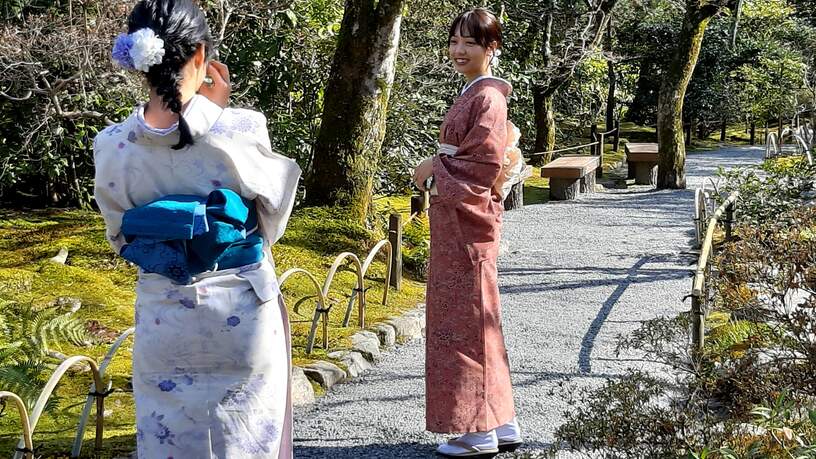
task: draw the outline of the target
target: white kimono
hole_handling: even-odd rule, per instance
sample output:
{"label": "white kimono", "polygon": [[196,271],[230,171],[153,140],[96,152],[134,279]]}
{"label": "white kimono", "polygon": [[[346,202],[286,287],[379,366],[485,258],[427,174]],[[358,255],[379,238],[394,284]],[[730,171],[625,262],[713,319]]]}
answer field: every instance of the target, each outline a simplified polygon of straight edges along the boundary
{"label": "white kimono", "polygon": [[265,241],[265,259],[258,263],[233,269],[202,273],[190,285],[179,285],[158,274],[139,272],[135,318],[136,338],[133,356],[133,382],[136,405],[138,457],[142,459],[273,458],[292,458],[292,433],[290,392],[291,366],[289,324],[268,246],[281,238],[293,207],[300,170],[294,161],[272,152],[264,115],[249,110],[221,108],[204,97],[196,95],[187,106],[184,114],[196,144],[181,150],[172,150],[179,138],[177,128],[155,129],[145,125],[141,106],[125,121],[101,131],[94,142],[96,174],[95,197],[106,223],[108,241],[118,253],[126,242],[120,231],[124,211],[170,194],[207,195],[216,188],[228,188],[256,203],[261,234]]}

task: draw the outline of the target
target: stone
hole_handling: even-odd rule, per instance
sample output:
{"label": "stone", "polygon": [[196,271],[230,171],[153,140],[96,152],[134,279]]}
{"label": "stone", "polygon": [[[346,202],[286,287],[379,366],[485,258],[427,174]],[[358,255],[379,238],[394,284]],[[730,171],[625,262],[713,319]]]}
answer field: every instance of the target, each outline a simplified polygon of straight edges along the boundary
{"label": "stone", "polygon": [[373,367],[372,363],[367,360],[361,353],[354,351],[336,351],[328,354],[328,357],[339,361],[346,365],[347,379],[355,378],[361,375]]}
{"label": "stone", "polygon": [[75,313],[81,308],[82,304],[81,300],[77,298],[71,297],[58,297],[54,302],[54,306],[61,309],[67,309],[69,313]]}
{"label": "stone", "polygon": [[333,385],[346,379],[346,372],[337,366],[329,362],[323,361],[319,361],[306,365],[301,369],[310,380],[314,381],[325,389],[330,389]]}
{"label": "stone", "polygon": [[61,248],[58,254],[50,259],[50,261],[60,264],[64,265],[67,261],[68,254],[69,254],[67,249],[63,248]]}
{"label": "stone", "polygon": [[550,178],[550,200],[571,200],[576,198],[580,192],[580,180],[578,179]]}
{"label": "stone", "polygon": [[385,322],[395,328],[398,341],[403,343],[422,338],[425,327],[425,315],[424,310],[418,310],[410,311],[399,317],[393,317]]}
{"label": "stone", "polygon": [[314,403],[315,399],[314,389],[302,368],[296,367],[292,367],[292,402],[294,406],[304,406]]}
{"label": "stone", "polygon": [[390,347],[396,344],[396,332],[395,328],[391,325],[384,323],[377,323],[372,327],[374,331],[377,335],[379,339],[380,343],[383,347]]}
{"label": "stone", "polygon": [[359,352],[367,359],[370,361],[377,361],[380,357],[380,351],[379,347],[380,343],[379,337],[374,333],[368,330],[364,330],[356,333],[350,337],[352,344],[352,350]]}

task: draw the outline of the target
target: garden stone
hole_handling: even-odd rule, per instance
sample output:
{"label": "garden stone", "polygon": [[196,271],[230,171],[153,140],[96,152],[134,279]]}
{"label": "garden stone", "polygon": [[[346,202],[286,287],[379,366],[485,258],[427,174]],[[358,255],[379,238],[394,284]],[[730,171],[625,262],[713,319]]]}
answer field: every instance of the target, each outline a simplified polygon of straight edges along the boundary
{"label": "garden stone", "polygon": [[395,328],[391,325],[384,323],[378,323],[372,327],[374,331],[377,335],[379,339],[381,345],[385,347],[389,347],[393,346],[396,342],[396,332]]}
{"label": "garden stone", "polygon": [[374,362],[380,358],[380,351],[379,347],[380,343],[378,335],[370,331],[365,330],[356,333],[351,336],[352,350],[359,352],[367,359]]}
{"label": "garden stone", "polygon": [[329,362],[323,361],[317,361],[303,367],[303,371],[307,377],[320,385],[325,389],[330,389],[333,385],[346,379],[346,372],[337,366]]}
{"label": "garden stone", "polygon": [[296,367],[292,367],[292,402],[294,406],[302,406],[314,403],[315,399],[314,389],[302,368]]}
{"label": "garden stone", "polygon": [[68,254],[69,254],[67,249],[63,248],[61,248],[58,254],[50,259],[50,261],[55,263],[62,264],[64,265],[67,261]]}
{"label": "garden stone", "polygon": [[360,353],[355,351],[336,351],[328,354],[328,357],[342,362],[346,367],[347,375],[347,379],[355,378],[361,375],[374,366]]}
{"label": "garden stone", "polygon": [[405,315],[398,317],[393,317],[386,321],[386,323],[394,327],[396,331],[397,339],[401,342],[407,342],[419,339],[423,336],[424,326],[424,313],[420,316],[414,314],[406,313]]}
{"label": "garden stone", "polygon": [[68,309],[70,313],[75,313],[81,308],[82,304],[81,300],[77,298],[69,297],[58,297],[54,302],[54,307]]}

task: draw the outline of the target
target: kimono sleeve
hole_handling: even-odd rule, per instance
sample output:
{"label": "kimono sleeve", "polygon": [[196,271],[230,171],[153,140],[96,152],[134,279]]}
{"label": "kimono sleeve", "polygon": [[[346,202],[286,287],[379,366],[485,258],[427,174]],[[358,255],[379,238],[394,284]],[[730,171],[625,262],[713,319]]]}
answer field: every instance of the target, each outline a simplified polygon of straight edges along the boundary
{"label": "kimono sleeve", "polygon": [[295,161],[273,151],[266,126],[266,118],[257,113],[263,120],[253,134],[255,146],[248,151],[236,152],[232,157],[240,178],[241,194],[247,198],[255,200],[259,218],[259,225],[265,239],[271,245],[282,237],[294,206],[301,170]]}
{"label": "kimono sleeve", "polygon": [[98,136],[94,143],[94,158],[95,168],[94,197],[105,223],[106,229],[106,239],[114,251],[119,255],[126,241],[121,229],[124,212],[133,206],[127,204],[127,197],[120,191],[123,185],[118,168],[110,164],[109,153],[104,142],[100,142]]}
{"label": "kimono sleeve", "polygon": [[438,155],[434,158],[434,177],[438,184],[440,195],[450,199],[461,200],[473,195],[489,195],[491,189],[498,178],[502,167],[507,134],[507,108],[504,95],[496,91],[488,91],[473,102],[470,120],[470,127],[458,146],[456,156]]}

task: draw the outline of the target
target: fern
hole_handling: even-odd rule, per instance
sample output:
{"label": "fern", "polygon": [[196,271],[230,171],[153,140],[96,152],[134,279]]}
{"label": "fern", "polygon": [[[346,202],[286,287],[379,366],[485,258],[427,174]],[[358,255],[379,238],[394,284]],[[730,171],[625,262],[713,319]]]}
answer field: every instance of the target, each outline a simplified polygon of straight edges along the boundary
{"label": "fern", "polygon": [[[61,344],[84,345],[90,340],[83,321],[61,311],[57,307],[35,308],[31,304],[25,305],[0,299],[0,389],[15,392],[24,400],[30,411],[33,407],[52,370],[58,362],[49,356],[48,352]],[[46,407],[49,412],[58,406],[58,398],[53,396]]]}

